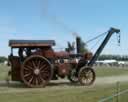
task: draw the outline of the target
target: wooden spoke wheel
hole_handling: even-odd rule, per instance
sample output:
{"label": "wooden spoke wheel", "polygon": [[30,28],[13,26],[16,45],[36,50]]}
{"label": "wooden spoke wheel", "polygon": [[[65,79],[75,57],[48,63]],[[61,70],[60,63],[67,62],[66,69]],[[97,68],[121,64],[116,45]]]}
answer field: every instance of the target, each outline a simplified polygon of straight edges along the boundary
{"label": "wooden spoke wheel", "polygon": [[53,74],[53,70],[51,65],[49,61],[47,59],[43,57],[38,55],[33,55],[35,56],[31,56],[26,59],[23,64],[21,70],[21,77],[24,83],[29,87],[44,87],[50,80]]}
{"label": "wooden spoke wheel", "polygon": [[81,68],[78,75],[78,79],[81,85],[83,85],[88,86],[93,84],[95,80],[95,75],[96,77],[94,70],[92,68],[84,67],[82,68]]}

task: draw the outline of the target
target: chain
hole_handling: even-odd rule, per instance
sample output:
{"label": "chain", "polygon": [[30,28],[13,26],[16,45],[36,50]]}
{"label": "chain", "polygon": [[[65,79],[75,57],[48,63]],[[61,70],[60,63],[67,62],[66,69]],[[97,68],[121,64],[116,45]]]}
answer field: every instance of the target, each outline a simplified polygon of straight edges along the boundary
{"label": "chain", "polygon": [[119,33],[117,33],[117,38],[118,46],[120,46],[121,36],[121,34]]}

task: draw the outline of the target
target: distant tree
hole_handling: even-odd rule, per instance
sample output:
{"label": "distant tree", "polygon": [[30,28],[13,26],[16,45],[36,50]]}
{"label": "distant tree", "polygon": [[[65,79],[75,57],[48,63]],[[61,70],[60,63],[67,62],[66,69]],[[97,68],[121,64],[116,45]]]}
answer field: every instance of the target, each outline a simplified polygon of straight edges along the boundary
{"label": "distant tree", "polygon": [[7,58],[2,56],[0,58],[0,63],[5,63],[3,62],[7,61]]}
{"label": "distant tree", "polygon": [[65,51],[70,52],[74,52],[75,48],[74,43],[71,44],[70,42],[67,42],[68,46],[69,47],[65,48]]}
{"label": "distant tree", "polygon": [[[85,42],[83,40],[82,41],[80,37],[80,53],[82,54],[88,52],[87,46]],[[69,41],[67,44],[68,44],[67,48],[65,48],[65,51],[70,52],[74,52],[75,50],[75,43],[73,41],[72,45]]]}
{"label": "distant tree", "polygon": [[85,42],[81,39],[81,41],[80,45],[81,43],[80,47],[81,45],[80,52],[80,53],[84,53],[88,52],[87,46]]}
{"label": "distant tree", "polygon": [[120,61],[118,60],[124,61],[128,61],[128,56],[126,55],[120,56],[122,55],[102,55],[100,56],[99,56],[98,60],[107,60],[114,59]]}

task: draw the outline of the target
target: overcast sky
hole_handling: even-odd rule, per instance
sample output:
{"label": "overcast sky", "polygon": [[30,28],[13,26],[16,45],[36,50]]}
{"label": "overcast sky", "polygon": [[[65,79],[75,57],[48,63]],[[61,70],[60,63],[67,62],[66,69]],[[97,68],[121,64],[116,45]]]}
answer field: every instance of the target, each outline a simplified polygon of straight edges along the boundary
{"label": "overcast sky", "polygon": [[[128,12],[127,14],[128,8],[128,1],[126,0],[0,0],[0,45],[1,49],[0,52],[0,56],[8,56],[10,52],[10,50],[8,46],[8,43],[9,39],[39,39],[41,40],[46,39],[51,39],[56,41],[57,45],[55,45],[59,48],[63,48],[67,46],[66,45],[67,41],[74,41],[74,37],[72,35],[73,32],[76,32],[85,42],[93,37],[94,37],[102,33],[107,31],[111,27],[115,27],[120,29],[121,31],[121,47],[117,46],[117,40],[116,35],[113,35],[113,36],[106,47],[105,48],[103,52],[105,54],[128,54],[128,45],[127,47],[128,41]],[[88,48],[93,51],[97,48],[100,43],[97,44],[97,46],[94,46],[97,41],[88,44]],[[101,38],[102,42],[103,38]]]}

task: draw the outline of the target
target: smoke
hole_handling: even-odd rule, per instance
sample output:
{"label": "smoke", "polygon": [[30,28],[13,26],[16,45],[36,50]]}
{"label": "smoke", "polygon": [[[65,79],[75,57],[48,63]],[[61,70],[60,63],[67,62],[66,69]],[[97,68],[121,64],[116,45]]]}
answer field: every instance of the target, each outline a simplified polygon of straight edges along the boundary
{"label": "smoke", "polygon": [[[51,0],[41,0],[42,2],[41,1],[42,6],[41,4],[42,10],[42,16],[47,18],[51,23],[58,26],[59,27],[60,27],[65,31],[71,34],[72,34],[73,37],[77,37],[78,35],[78,33],[73,29],[66,24],[58,17],[57,17],[55,13],[54,12],[54,16],[52,13],[52,16],[49,12],[49,2],[50,4]],[[57,6],[57,5],[56,4],[56,6]]]}

